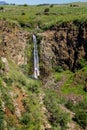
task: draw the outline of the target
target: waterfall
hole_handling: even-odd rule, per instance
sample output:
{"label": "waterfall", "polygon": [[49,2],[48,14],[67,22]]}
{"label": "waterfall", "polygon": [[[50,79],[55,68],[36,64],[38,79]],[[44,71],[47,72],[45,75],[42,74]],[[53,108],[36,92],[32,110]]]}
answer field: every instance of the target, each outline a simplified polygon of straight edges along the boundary
{"label": "waterfall", "polygon": [[33,37],[34,49],[34,78],[37,79],[38,79],[39,74],[40,76],[39,67],[39,59],[38,54],[37,41],[36,37],[33,33]]}

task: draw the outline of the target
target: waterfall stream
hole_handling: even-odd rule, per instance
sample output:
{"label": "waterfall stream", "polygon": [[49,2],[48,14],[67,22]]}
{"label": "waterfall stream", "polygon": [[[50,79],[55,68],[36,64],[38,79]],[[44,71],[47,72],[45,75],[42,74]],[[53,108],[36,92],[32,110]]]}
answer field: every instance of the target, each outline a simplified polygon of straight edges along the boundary
{"label": "waterfall stream", "polygon": [[38,54],[37,41],[36,37],[33,33],[33,37],[34,49],[34,78],[37,79],[38,79],[39,74],[40,76],[39,67],[39,58]]}

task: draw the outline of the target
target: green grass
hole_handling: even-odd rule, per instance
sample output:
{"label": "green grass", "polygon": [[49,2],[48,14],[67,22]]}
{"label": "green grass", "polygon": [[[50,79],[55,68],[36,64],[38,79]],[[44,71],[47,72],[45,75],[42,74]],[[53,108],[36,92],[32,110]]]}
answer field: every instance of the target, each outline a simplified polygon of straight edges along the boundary
{"label": "green grass", "polygon": [[87,71],[87,65],[85,65],[85,67],[80,70],[77,70],[75,73],[69,72],[68,75],[65,71],[67,78],[67,79],[63,86],[62,85],[61,92],[64,94],[70,94],[83,95],[84,97],[87,96],[87,94],[83,89],[86,82],[85,79],[86,81]]}
{"label": "green grass", "polygon": [[[36,27],[39,23],[39,25],[41,28],[45,28],[49,27],[48,28],[53,25],[57,23],[69,22],[72,21],[77,20],[81,22],[86,21],[87,19],[87,9],[86,7],[87,3],[81,3],[83,4],[77,3],[80,6],[78,7],[70,7],[70,4],[66,5],[54,5],[53,7],[47,6],[16,6],[18,5],[14,6],[10,5],[6,6],[3,6],[5,11],[1,11],[0,14],[0,18],[4,18],[9,19],[14,21],[18,21],[20,23],[29,23],[30,27],[30,29],[28,26],[27,30],[28,28],[29,30]],[[44,11],[46,8],[50,8],[49,9],[48,15],[44,15]],[[22,15],[22,13],[25,13],[25,15]],[[39,15],[36,15],[37,14]]]}
{"label": "green grass", "polygon": [[46,96],[45,97],[44,102],[46,107],[48,111],[49,118],[48,118],[50,123],[52,126],[52,130],[56,130],[54,129],[58,130],[56,129],[65,130],[67,129],[67,123],[71,120],[69,118],[69,114],[62,111],[59,106],[60,100],[57,93],[54,91],[49,89],[45,91]]}
{"label": "green grass", "polygon": [[85,63],[83,68],[78,70],[74,73],[68,70],[67,71],[63,71],[58,73],[59,72],[53,72],[54,80],[55,84],[56,83],[60,81],[62,81],[63,76],[65,78],[65,82],[64,83],[61,87],[61,90],[62,94],[69,95],[67,94],[72,94],[81,95],[85,97],[87,96],[87,94],[84,90],[84,87],[86,83],[87,71],[87,66]]}
{"label": "green grass", "polygon": [[[0,100],[1,104],[3,100],[4,104],[5,102],[5,107],[13,114],[9,116],[9,115],[4,114],[0,103],[0,114],[2,118],[2,119],[0,118],[2,125],[0,123],[0,128],[3,127],[4,127],[3,120],[6,120],[7,122],[7,126],[10,130],[11,128],[11,127],[16,129],[17,128],[21,130],[23,129],[28,130],[33,130],[33,129],[37,130],[41,130],[41,126],[43,122],[42,117],[43,119],[43,115],[41,110],[41,106],[39,102],[39,93],[41,93],[42,92],[41,87],[41,82],[38,80],[33,79],[29,78],[29,76],[24,75],[21,70],[15,63],[10,60],[8,60],[9,70],[8,74],[7,75],[5,74],[1,75],[0,73],[0,93],[1,91]],[[11,97],[10,92],[13,92],[14,88],[15,87],[17,87],[21,90],[19,91],[24,90],[27,96],[27,98],[24,98],[23,103],[26,111],[23,113],[20,119],[18,119],[18,127],[15,123],[14,114],[15,116],[15,109],[12,98]],[[5,119],[3,119],[4,117],[5,115]]]}

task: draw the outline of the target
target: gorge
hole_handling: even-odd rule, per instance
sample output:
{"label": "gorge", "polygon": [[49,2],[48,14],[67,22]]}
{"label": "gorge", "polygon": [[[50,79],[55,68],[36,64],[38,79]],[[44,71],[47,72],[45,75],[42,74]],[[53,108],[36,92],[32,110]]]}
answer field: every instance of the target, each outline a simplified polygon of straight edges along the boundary
{"label": "gorge", "polygon": [[0,12],[0,68],[0,130],[87,130],[87,36],[86,3],[81,5],[77,3],[78,6],[70,5],[71,4],[63,5],[41,5],[37,6],[21,5],[14,5],[4,6],[4,11]]}

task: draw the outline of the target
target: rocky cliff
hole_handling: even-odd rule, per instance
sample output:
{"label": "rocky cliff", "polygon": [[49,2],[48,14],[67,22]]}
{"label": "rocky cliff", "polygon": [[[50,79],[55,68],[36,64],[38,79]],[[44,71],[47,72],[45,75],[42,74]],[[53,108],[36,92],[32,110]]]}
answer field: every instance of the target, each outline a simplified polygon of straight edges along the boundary
{"label": "rocky cliff", "polygon": [[87,60],[87,23],[79,23],[75,21],[74,22],[68,23],[64,23],[60,25],[56,25],[49,30],[44,32],[42,35],[43,36],[41,44],[41,59],[43,60],[44,66],[49,66],[49,68],[52,68],[58,66],[62,66],[64,70],[65,69],[69,69],[73,71],[77,68],[79,67],[79,60],[83,58],[86,58]]}
{"label": "rocky cliff", "polygon": [[1,57],[5,57],[13,60],[17,65],[24,64],[25,60],[25,51],[26,43],[28,42],[29,38],[29,33],[21,29],[19,25],[15,23],[7,21],[0,20],[0,55]]}

